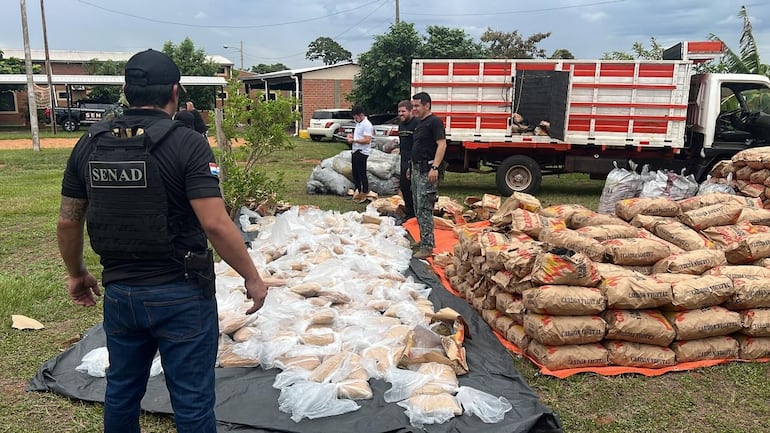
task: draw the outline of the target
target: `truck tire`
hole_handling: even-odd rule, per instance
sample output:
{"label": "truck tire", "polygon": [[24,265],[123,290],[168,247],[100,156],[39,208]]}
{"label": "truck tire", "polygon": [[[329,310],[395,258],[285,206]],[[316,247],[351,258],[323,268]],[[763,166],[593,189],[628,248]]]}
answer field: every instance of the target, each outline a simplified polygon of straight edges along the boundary
{"label": "truck tire", "polygon": [[537,193],[542,180],[542,175],[538,163],[531,158],[523,155],[514,155],[504,159],[496,171],[496,185],[499,192],[504,196],[510,196],[514,192],[521,192],[531,194]]}
{"label": "truck tire", "polygon": [[68,118],[64,120],[63,120],[61,124],[62,129],[68,132],[73,132],[78,130],[79,128],[79,122],[73,119],[69,118]]}
{"label": "truck tire", "polygon": [[311,140],[316,142],[320,142],[322,138],[322,136],[320,135],[310,135]]}

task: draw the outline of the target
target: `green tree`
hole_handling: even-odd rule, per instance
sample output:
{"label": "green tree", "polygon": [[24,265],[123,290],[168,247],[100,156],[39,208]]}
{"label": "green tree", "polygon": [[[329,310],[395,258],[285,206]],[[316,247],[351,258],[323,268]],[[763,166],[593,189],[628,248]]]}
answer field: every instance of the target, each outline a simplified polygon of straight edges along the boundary
{"label": "green tree", "polygon": [[720,41],[725,48],[725,53],[721,63],[725,72],[757,74],[770,76],[770,65],[762,63],[760,57],[758,48],[753,33],[753,29],[745,6],[742,6],[738,14],[743,21],[743,27],[739,43],[739,53],[736,53],[725,44],[720,38],[713,34],[708,35],[711,40]]}
{"label": "green tree", "polygon": [[[293,148],[293,144],[286,131],[300,117],[298,112],[294,111],[295,100],[278,96],[275,100],[266,100],[260,94],[253,100],[240,91],[241,83],[235,78],[231,78],[227,85],[228,97],[225,102],[222,128],[228,144],[223,144],[217,153],[222,171],[221,185],[225,202],[231,216],[235,217],[240,208],[247,203],[279,198],[281,190],[285,188],[282,172],[268,172],[261,168],[260,162],[274,151]],[[244,141],[245,145],[235,148],[229,147],[229,141],[237,138]]]}
{"label": "green tree", "polygon": [[342,47],[339,43],[328,37],[320,37],[310,43],[305,58],[312,61],[321,59],[325,65],[329,65],[339,63],[345,61],[352,61],[352,56],[351,52]]}
{"label": "green tree", "polygon": [[276,63],[274,64],[259,64],[251,67],[251,72],[262,74],[263,73],[268,73],[291,69],[289,67],[281,63]]}
{"label": "green tree", "polygon": [[[0,74],[26,74],[26,69],[24,59],[19,59],[14,57],[6,58],[2,50],[0,50]],[[0,93],[12,92],[25,89],[26,85],[0,85]],[[40,73],[40,65],[33,65],[33,73]]]}
{"label": "green tree", "polygon": [[427,29],[428,36],[424,38],[424,44],[418,49],[415,57],[419,58],[434,59],[439,59],[443,58],[450,59],[485,58],[487,54],[486,50],[480,43],[476,42],[462,29],[457,29],[441,26],[436,26],[430,25]]}
{"label": "green tree", "polygon": [[[215,76],[220,66],[208,58],[204,50],[200,49],[196,49],[193,43],[189,38],[185,38],[178,46],[169,41],[164,44],[162,51],[171,57],[178,66],[182,75],[191,76]],[[180,95],[180,101],[190,100],[194,103],[197,109],[207,110],[214,108],[216,93],[216,89],[212,86],[190,86],[187,90],[186,95]]]}
{"label": "green tree", "polygon": [[508,33],[501,31],[497,31],[489,28],[481,36],[482,43],[487,44],[490,58],[524,59],[545,58],[546,56],[545,51],[537,47],[538,43],[550,36],[551,32],[543,33],[537,33],[530,36],[525,40],[517,30]]}
{"label": "green tree", "polygon": [[[93,59],[83,64],[83,67],[87,74],[92,75],[123,75],[126,61],[115,61],[111,60],[101,61]],[[108,101],[113,103],[118,102],[121,95],[121,86],[96,85],[92,87],[88,94],[88,98]]]}
{"label": "green tree", "polygon": [[659,44],[655,37],[650,37],[650,47],[648,50],[642,42],[634,42],[632,49],[633,54],[621,51],[605,52],[602,59],[607,60],[632,60],[636,59],[647,60],[661,60],[663,57],[664,48]]}
{"label": "green tree", "polygon": [[569,50],[562,48],[555,50],[551,56],[548,58],[553,59],[574,59],[575,57]]}
{"label": "green tree", "polygon": [[390,31],[383,35],[376,35],[369,51],[362,53],[358,61],[362,71],[355,77],[353,92],[346,99],[364,106],[370,113],[392,111],[399,101],[409,97],[411,93],[411,65],[413,57],[421,46],[421,38],[412,23],[401,22],[390,26]]}

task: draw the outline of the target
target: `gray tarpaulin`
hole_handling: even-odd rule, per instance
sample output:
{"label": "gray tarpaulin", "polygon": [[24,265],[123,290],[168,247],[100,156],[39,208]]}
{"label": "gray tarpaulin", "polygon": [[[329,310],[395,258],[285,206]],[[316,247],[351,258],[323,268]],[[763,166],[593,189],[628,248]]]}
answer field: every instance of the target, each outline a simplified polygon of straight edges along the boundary
{"label": "gray tarpaulin", "polygon": [[[278,399],[280,391],[272,387],[278,369],[264,370],[260,368],[234,368],[216,369],[216,379],[218,432],[256,433],[261,432],[317,432],[349,433],[404,432],[540,433],[563,432],[558,416],[541,403],[514,367],[509,354],[479,315],[463,300],[446,291],[439,281],[423,262],[412,260],[409,273],[433,288],[430,298],[436,309],[450,307],[462,314],[469,322],[471,339],[464,342],[470,371],[467,375],[459,376],[459,385],[473,387],[496,396],[505,396],[514,407],[499,424],[486,424],[474,416],[464,415],[456,417],[442,424],[426,425],[424,430],[411,426],[403,408],[383,400],[383,393],[391,387],[386,381],[370,379],[374,399],[357,401],[361,408],[346,414],[312,420],[306,419],[296,423],[290,419],[290,414],[278,411]],[[82,340],[61,354],[43,364],[28,385],[28,390],[53,392],[84,401],[103,402],[106,380],[74,371],[83,356],[91,350],[105,345],[105,336],[100,324],[88,331]],[[170,414],[172,410],[163,376],[150,377],[142,408],[148,412]]]}

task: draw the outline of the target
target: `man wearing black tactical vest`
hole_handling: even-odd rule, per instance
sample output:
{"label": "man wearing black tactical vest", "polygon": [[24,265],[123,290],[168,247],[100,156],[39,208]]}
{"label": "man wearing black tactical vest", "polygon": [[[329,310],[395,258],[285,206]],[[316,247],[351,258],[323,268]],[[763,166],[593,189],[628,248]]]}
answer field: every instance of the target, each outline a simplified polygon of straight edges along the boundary
{"label": "man wearing black tactical vest", "polygon": [[215,158],[204,136],[170,119],[178,104],[180,71],[168,56],[152,49],[135,54],[126,64],[124,93],[131,107],[121,117],[95,124],[76,144],[67,163],[62,184],[62,199],[57,227],[58,245],[68,273],[67,289],[74,304],[93,307],[101,294],[96,279],[86,268],[83,258],[85,221],[93,250],[99,254],[103,267],[102,280],[105,290],[103,313],[109,361],[104,406],[104,432],[139,433],[140,403],[144,395],[154,355],[159,350],[178,432],[216,432],[214,374],[219,332],[211,249],[207,248],[207,238],[222,258],[244,278],[247,295],[253,302],[246,314],[251,314],[262,306],[267,291],[235,225],[228,216],[220,193]]}

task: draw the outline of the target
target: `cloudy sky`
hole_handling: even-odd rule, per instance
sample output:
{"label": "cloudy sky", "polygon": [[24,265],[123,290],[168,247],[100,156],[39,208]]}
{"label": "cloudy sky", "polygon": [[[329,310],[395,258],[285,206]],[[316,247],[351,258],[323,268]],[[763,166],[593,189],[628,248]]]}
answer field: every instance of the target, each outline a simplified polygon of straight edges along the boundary
{"label": "cloudy sky", "polygon": [[[121,2],[110,0],[46,0],[45,7],[49,46],[50,50],[115,51],[133,52],[149,48],[160,49],[166,40],[177,44],[187,37],[209,54],[225,56],[239,67],[242,42],[244,67],[262,63],[283,63],[293,68],[323,64],[304,59],[308,44],[320,36],[330,37],[357,56],[371,47],[373,36],[386,33],[396,17],[396,2],[400,1],[400,19],[413,24],[423,36],[428,25],[437,25],[463,29],[476,41],[487,28],[508,32],[516,30],[526,37],[539,32],[551,32],[551,36],[539,44],[549,54],[559,48],[567,48],[578,58],[596,58],[610,51],[630,51],[634,41],[647,42],[654,36],[665,48],[683,40],[703,40],[711,33],[718,35],[737,51],[742,22],[737,16],[742,4],[746,4],[764,63],[770,63],[770,2],[743,0],[546,0],[527,2],[514,2],[507,0],[285,0],[136,0]],[[0,19],[0,49],[23,49],[20,1],[2,0]],[[40,0],[26,0],[31,49],[43,49]]]}

